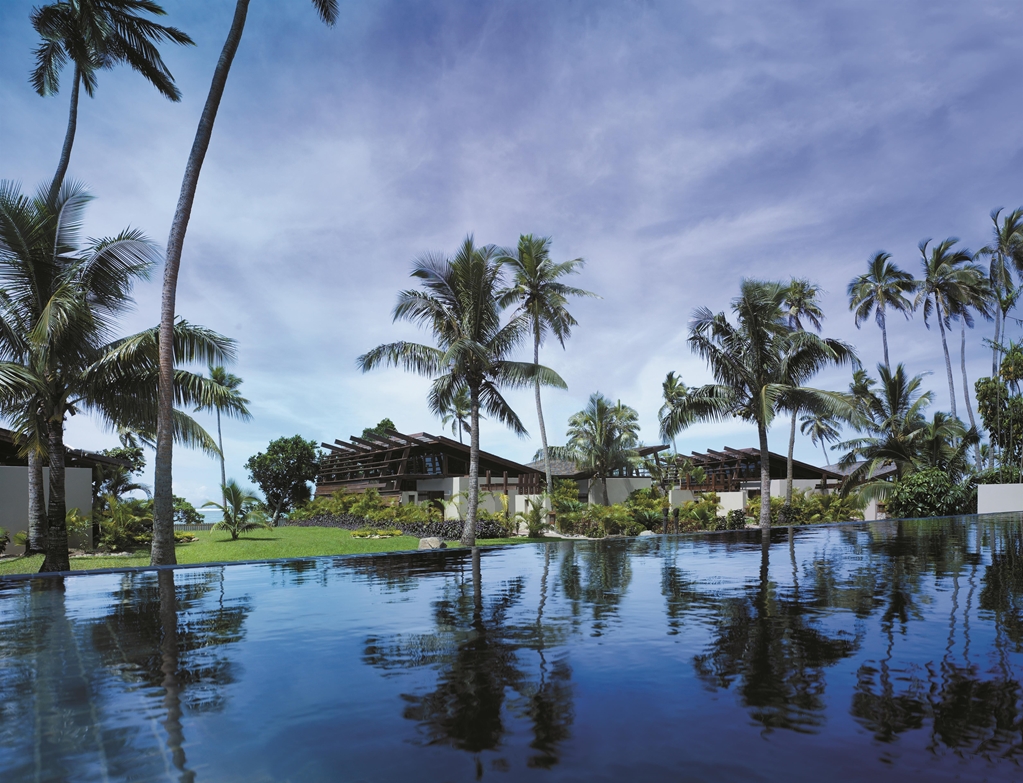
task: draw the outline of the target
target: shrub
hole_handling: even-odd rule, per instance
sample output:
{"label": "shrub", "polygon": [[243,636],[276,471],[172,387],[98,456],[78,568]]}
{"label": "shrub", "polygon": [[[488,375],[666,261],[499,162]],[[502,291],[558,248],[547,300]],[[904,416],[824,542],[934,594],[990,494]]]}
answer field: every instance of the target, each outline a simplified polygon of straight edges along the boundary
{"label": "shrub", "polygon": [[887,510],[890,518],[913,518],[976,513],[976,485],[970,481],[955,485],[944,470],[934,468],[916,472],[896,482],[887,500]]}
{"label": "shrub", "polygon": [[13,537],[13,543],[17,546],[25,547],[27,548],[29,540],[27,531],[20,531],[15,533]]}
{"label": "shrub", "polygon": [[5,554],[7,545],[9,544],[11,540],[9,532],[5,528],[0,527],[0,555]]}
{"label": "shrub", "polygon": [[533,538],[540,538],[548,527],[547,516],[547,511],[543,499],[538,499],[528,498],[526,502],[526,511],[516,513],[516,519],[520,519],[526,524],[528,537]]}
{"label": "shrub", "polygon": [[[781,526],[859,520],[863,519],[862,509],[864,504],[858,495],[842,496],[836,493],[824,495],[818,492],[805,490],[794,490],[790,507],[786,513],[784,497],[771,497],[771,524]],[[761,503],[760,498],[756,497],[750,501],[745,513],[755,521],[759,521]]]}
{"label": "shrub", "polygon": [[175,525],[197,525],[205,523],[202,515],[190,502],[183,498],[175,496],[173,498],[173,520]]}
{"label": "shrub", "polygon": [[121,501],[111,495],[107,495],[107,508],[100,520],[100,546],[112,551],[132,551],[149,546],[152,541],[152,526],[153,522],[151,501],[131,500]]}
{"label": "shrub", "polygon": [[742,509],[732,509],[727,514],[725,518],[724,525],[724,530],[740,530],[746,528],[747,522],[746,511]]}

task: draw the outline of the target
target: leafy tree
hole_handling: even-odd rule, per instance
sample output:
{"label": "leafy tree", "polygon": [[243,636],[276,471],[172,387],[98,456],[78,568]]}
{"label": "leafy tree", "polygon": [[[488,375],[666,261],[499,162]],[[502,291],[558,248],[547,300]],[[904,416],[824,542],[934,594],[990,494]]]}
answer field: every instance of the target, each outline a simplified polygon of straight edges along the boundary
{"label": "leafy tree", "polygon": [[387,430],[396,431],[396,427],[392,420],[388,418],[384,418],[375,426],[371,428],[365,428],[362,433],[363,438],[371,438],[375,435],[385,435]]}
{"label": "leafy tree", "polygon": [[270,442],[266,452],[260,452],[249,458],[245,464],[251,480],[256,483],[264,494],[268,506],[272,511],[272,525],[276,525],[281,514],[289,511],[297,505],[310,499],[309,482],[315,480],[318,468],[319,457],[315,442],[304,440],[299,434],[291,437],[282,437]]}
{"label": "leafy tree", "polygon": [[174,520],[176,525],[197,525],[203,523],[203,516],[187,499],[176,496],[174,498]]}
{"label": "leafy tree", "polygon": [[[242,382],[241,378],[229,372],[221,365],[209,366],[209,377],[211,382],[222,388],[228,393],[229,397],[225,402],[214,406],[217,423],[217,441],[220,452],[221,478],[221,486],[227,485],[225,459],[222,436],[221,417],[222,412],[235,416],[244,420],[250,419],[251,415],[246,406],[249,401],[242,396],[238,390]],[[226,497],[222,500],[226,503]]]}
{"label": "leafy tree", "polygon": [[873,310],[875,321],[881,330],[885,365],[890,370],[890,366],[886,326],[886,318],[888,311],[901,312],[908,321],[914,308],[908,296],[916,291],[918,284],[911,275],[890,261],[891,255],[885,252],[878,252],[870,259],[868,272],[853,279],[848,286],[850,309],[855,312],[855,322],[858,329]]}
{"label": "leafy tree", "polygon": [[260,502],[258,497],[241,489],[235,481],[232,480],[222,487],[222,494],[227,500],[222,505],[211,500],[203,504],[204,508],[208,507],[220,509],[224,517],[214,525],[214,529],[229,531],[232,540],[237,540],[241,533],[265,527],[259,507]]}
{"label": "leafy tree", "polygon": [[[585,263],[581,257],[556,264],[550,257],[551,238],[521,234],[516,252],[505,251],[497,261],[512,270],[512,286],[503,294],[502,305],[517,304],[521,311],[528,315],[529,327],[533,341],[533,363],[539,369],[539,350],[548,334],[552,334],[562,347],[577,322],[567,309],[568,298],[573,296],[596,297],[594,293],[566,285],[560,279],[578,273]],[[546,486],[551,487],[553,482],[541,401],[539,373],[534,380],[534,389],[545,471]]]}
{"label": "leafy tree", "polygon": [[998,468],[1023,464],[1023,397],[1020,393],[1020,381],[1023,377],[1023,351],[1018,344],[1010,344],[1001,363],[999,375],[993,378],[980,378],[975,385],[979,411],[984,427],[988,431],[992,444],[999,449]]}
{"label": "leafy tree", "polygon": [[[706,360],[717,382],[691,390],[677,415],[678,420],[712,420],[735,416],[755,424],[758,430],[761,458],[761,493],[764,498],[770,497],[769,453],[767,431],[779,410],[798,408],[807,411],[833,415],[847,411],[848,403],[840,394],[796,386],[793,380],[810,377],[823,363],[836,361],[836,350],[830,343],[809,332],[792,332],[784,320],[787,285],[746,279],[742,281],[740,295],[731,303],[738,324],[731,324],[723,312],[715,314],[705,307],[696,310],[690,323],[689,344],[692,350]],[[765,503],[759,520],[762,527],[770,527],[769,505]]]}
{"label": "leafy tree", "polygon": [[[21,195],[16,186],[0,182],[0,283],[5,293],[0,302],[0,408],[33,448],[48,453],[50,486],[46,551],[43,570],[68,570],[63,438],[65,418],[83,409],[97,413],[111,428],[123,427],[142,434],[154,432],[156,419],[156,331],[151,330],[108,342],[120,315],[130,307],[132,283],[145,278],[160,255],[140,231],[128,230],[115,237],[81,242],[82,213],[91,197],[76,183],[65,183],[56,201],[50,202],[44,188],[33,201]],[[176,354],[187,361],[196,357],[221,360],[232,357],[232,342],[215,333],[183,322],[177,323],[173,337]],[[185,405],[210,405],[220,397],[200,376],[179,369],[175,374],[175,396]],[[216,444],[194,420],[176,409],[173,421],[175,439],[216,452]]]}
{"label": "leafy tree", "polygon": [[923,276],[914,303],[914,309],[923,308],[924,320],[929,329],[932,313],[938,324],[946,363],[952,417],[958,419],[951,362],[945,333],[952,317],[960,316],[972,323],[968,310],[981,300],[985,284],[985,277],[980,267],[972,263],[972,256],[967,249],[954,249],[959,240],[951,237],[933,246],[928,254],[929,239],[922,241],[919,246],[921,254]]}
{"label": "leafy tree", "polygon": [[939,468],[929,468],[912,474],[896,482],[887,500],[887,511],[890,518],[917,518],[976,513],[976,488],[971,484],[960,484],[955,482],[946,471]]}
{"label": "leafy tree", "polygon": [[470,456],[467,510],[461,542],[468,547],[474,545],[479,499],[479,415],[481,408],[518,434],[525,435],[527,430],[500,392],[502,388],[521,388],[533,384],[538,377],[540,384],[565,388],[564,382],[553,370],[538,364],[513,361],[507,358],[529,330],[528,314],[518,312],[502,325],[501,293],[504,289],[500,265],[495,262],[496,248],[490,246],[477,247],[469,235],[452,260],[430,254],[415,261],[412,276],[420,280],[424,290],[401,291],[393,320],[407,320],[432,330],[437,347],[403,341],[379,346],[357,358],[359,368],[366,372],[384,363],[434,378],[429,396],[430,409],[439,416],[450,407],[453,397],[463,388],[468,389],[470,404]]}
{"label": "leafy tree", "polygon": [[93,98],[97,84],[97,71],[125,63],[144,77],[166,97],[175,102],[180,100],[180,93],[156,46],[165,40],[181,45],[193,45],[191,38],[177,28],[160,25],[143,15],[165,16],[163,8],[151,0],[61,0],[33,10],[31,17],[32,26],[42,39],[35,52],[36,64],[29,79],[40,96],[52,95],[58,93],[60,72],[69,61],[74,68],[68,124],[60,159],[49,193],[50,201],[55,200],[66,176],[76,132],[80,86]]}
{"label": "leafy tree", "polygon": [[570,460],[589,471],[593,472],[593,480],[601,482],[603,506],[609,505],[607,480],[614,472],[634,465],[638,460],[636,449],[639,444],[638,435],[638,413],[632,408],[619,402],[614,403],[602,394],[598,392],[591,395],[585,409],[573,415],[569,420],[567,435],[568,441],[566,447],[553,447],[549,450],[553,458]]}
{"label": "leafy tree", "polygon": [[[185,168],[182,184],[167,243],[162,291],[160,329],[160,389],[154,483],[154,543],[152,555],[154,564],[172,564],[176,563],[173,541],[173,488],[172,471],[175,356],[171,342],[176,316],[176,287],[184,242],[200,174],[233,60],[239,46],[246,22],[249,0],[236,0],[233,20],[218,61]],[[324,23],[333,26],[338,16],[338,0],[312,0],[317,12]]]}

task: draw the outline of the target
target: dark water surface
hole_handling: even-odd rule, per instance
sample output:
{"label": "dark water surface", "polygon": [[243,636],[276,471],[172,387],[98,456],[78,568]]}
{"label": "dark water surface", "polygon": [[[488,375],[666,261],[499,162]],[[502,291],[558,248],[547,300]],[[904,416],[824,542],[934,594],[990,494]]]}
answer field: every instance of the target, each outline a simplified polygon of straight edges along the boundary
{"label": "dark water surface", "polygon": [[796,781],[1023,780],[1023,526],[1015,515],[777,530],[766,541],[759,532],[516,546],[502,549],[341,558],[0,582],[0,781],[431,781],[494,780],[589,781]]}

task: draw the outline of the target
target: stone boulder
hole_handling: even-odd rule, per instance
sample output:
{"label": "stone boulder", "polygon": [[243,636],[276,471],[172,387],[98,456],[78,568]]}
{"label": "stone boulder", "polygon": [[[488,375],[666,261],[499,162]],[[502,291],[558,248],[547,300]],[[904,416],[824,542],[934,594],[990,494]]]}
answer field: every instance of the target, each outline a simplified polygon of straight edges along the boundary
{"label": "stone boulder", "polygon": [[447,547],[444,541],[437,537],[429,537],[420,539],[418,547],[419,550],[430,550],[445,549]]}

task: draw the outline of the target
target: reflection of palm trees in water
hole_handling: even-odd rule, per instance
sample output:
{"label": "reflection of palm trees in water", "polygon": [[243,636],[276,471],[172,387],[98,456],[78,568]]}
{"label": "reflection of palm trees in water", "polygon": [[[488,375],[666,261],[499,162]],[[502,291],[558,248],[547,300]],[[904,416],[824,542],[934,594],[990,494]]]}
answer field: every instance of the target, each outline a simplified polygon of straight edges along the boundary
{"label": "reflection of palm trees in water", "polygon": [[596,637],[604,634],[610,621],[616,618],[619,605],[627,590],[632,579],[630,545],[626,540],[606,540],[595,542],[589,542],[581,546],[569,541],[564,545],[560,573],[563,593],[573,604],[573,615],[579,617],[582,606],[589,606],[592,613],[593,621],[591,635]]}
{"label": "reflection of palm trees in water", "polygon": [[[549,767],[558,762],[558,745],[567,738],[572,719],[570,669],[563,659],[555,660],[549,669],[545,651],[550,643],[563,643],[565,634],[542,619],[546,596],[547,568],[542,582],[537,621],[519,627],[508,622],[508,614],[524,595],[525,578],[513,578],[485,596],[482,587],[482,570],[479,548],[472,549],[472,577],[468,585],[464,578],[454,582],[434,607],[435,633],[400,635],[386,639],[371,637],[366,642],[364,661],[386,671],[430,666],[439,670],[436,688],[425,695],[406,694],[405,718],[418,722],[427,744],[445,744],[477,755],[477,773],[483,774],[479,753],[497,749],[508,730],[504,716],[505,709],[529,719],[533,728],[532,748],[539,752],[526,761],[530,766]],[[541,670],[539,684],[533,683],[521,669],[520,650],[535,650],[540,654]],[[510,690],[519,696],[506,704],[506,695]],[[506,768],[508,761],[499,758],[494,765]],[[549,552],[544,552],[549,566]]]}
{"label": "reflection of palm trees in water", "polygon": [[715,638],[707,652],[693,658],[697,674],[710,689],[729,688],[737,679],[741,683],[738,690],[743,705],[749,708],[753,718],[769,730],[779,728],[805,732],[815,731],[824,721],[824,669],[853,653],[858,645],[855,639],[830,637],[811,623],[811,615],[797,599],[783,597],[769,577],[770,530],[762,532],[760,573],[756,585],[741,597],[719,597],[715,599]]}

